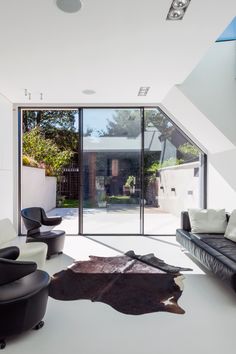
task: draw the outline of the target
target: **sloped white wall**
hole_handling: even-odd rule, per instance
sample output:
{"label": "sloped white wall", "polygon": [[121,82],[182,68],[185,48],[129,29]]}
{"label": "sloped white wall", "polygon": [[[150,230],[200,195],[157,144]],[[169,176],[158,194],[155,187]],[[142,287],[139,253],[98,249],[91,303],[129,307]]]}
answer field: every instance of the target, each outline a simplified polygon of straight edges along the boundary
{"label": "sloped white wall", "polygon": [[216,43],[212,46],[204,57],[180,87],[182,91],[191,101],[235,146],[236,144],[236,62],[236,42],[233,41]]}
{"label": "sloped white wall", "polygon": [[0,219],[5,218],[9,218],[13,221],[13,126],[12,122],[13,118],[12,111],[12,103],[0,94]]}
{"label": "sloped white wall", "polygon": [[229,212],[236,207],[236,102],[236,83],[235,76],[236,72],[235,47],[235,42],[228,42],[224,43],[215,43],[202,60],[185,81],[182,85],[179,85],[172,89],[162,102],[164,107],[172,115],[172,118],[177,120],[186,132],[208,154],[208,207],[225,207]]}

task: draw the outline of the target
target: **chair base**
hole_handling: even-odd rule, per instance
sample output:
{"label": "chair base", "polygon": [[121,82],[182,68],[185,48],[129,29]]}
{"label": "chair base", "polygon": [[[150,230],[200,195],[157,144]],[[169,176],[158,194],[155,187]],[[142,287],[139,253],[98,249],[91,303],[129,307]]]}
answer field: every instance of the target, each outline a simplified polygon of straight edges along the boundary
{"label": "chair base", "polygon": [[39,270],[36,271],[10,284],[12,286],[5,285],[1,286],[0,299],[0,345],[3,349],[6,338],[20,334],[36,327],[41,328],[43,324],[41,319],[44,317],[46,310],[48,298],[48,289],[50,282],[50,277],[46,272]]}
{"label": "chair base", "polygon": [[6,346],[6,342],[3,338],[3,340],[0,340],[0,349],[4,349]]}
{"label": "chair base", "polygon": [[[64,252],[59,252],[56,254],[52,254],[54,255],[52,256],[59,255],[64,254],[62,253]],[[51,256],[53,255],[48,255],[46,258],[47,260],[51,259]]]}
{"label": "chair base", "polygon": [[[41,320],[41,321],[32,329],[37,330],[41,329],[44,325],[44,321]],[[6,346],[6,341],[7,340],[3,339],[1,340],[0,341],[0,350],[4,349]]]}
{"label": "chair base", "polygon": [[27,243],[32,242],[43,242],[47,244],[48,248],[47,255],[47,259],[49,259],[52,255],[59,254],[62,252],[64,246],[65,238],[65,231],[59,230],[53,230],[51,231],[41,232],[36,234],[30,235],[28,235],[26,241]]}
{"label": "chair base", "polygon": [[44,321],[41,320],[34,328],[34,330],[38,330],[42,328],[44,325]]}

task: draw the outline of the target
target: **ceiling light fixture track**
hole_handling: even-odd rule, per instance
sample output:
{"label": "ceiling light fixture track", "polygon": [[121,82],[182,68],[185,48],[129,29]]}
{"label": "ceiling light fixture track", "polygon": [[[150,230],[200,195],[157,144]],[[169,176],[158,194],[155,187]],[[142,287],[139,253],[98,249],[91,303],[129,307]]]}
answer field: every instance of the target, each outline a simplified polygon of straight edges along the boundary
{"label": "ceiling light fixture track", "polygon": [[173,0],[167,16],[166,20],[182,20],[189,5],[191,0]]}
{"label": "ceiling light fixture track", "polygon": [[[32,99],[32,93],[28,90],[30,89],[24,89],[24,94],[26,98],[27,96],[28,100],[30,100]],[[40,92],[39,95],[40,100],[42,101],[44,98],[43,92]]]}

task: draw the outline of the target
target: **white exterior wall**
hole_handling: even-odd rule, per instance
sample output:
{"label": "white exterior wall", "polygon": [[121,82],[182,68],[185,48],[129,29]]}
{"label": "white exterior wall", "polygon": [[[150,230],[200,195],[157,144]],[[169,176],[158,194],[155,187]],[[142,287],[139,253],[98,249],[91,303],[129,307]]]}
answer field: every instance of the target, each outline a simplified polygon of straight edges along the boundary
{"label": "white exterior wall", "polygon": [[12,222],[13,218],[13,130],[13,126],[12,122],[13,118],[12,111],[13,108],[12,103],[0,94],[0,219],[5,218],[9,218]]}
{"label": "white exterior wall", "polygon": [[[194,177],[194,168],[200,167],[198,162],[191,163],[163,168],[159,170],[160,176],[160,180],[158,194],[158,202],[161,209],[162,210],[178,216],[180,215],[181,211],[186,210],[189,208],[196,208],[200,207],[200,200],[199,195],[200,181],[199,177]],[[170,190],[175,187],[175,192]]]}
{"label": "white exterior wall", "polygon": [[235,76],[236,72],[235,45],[234,41],[225,43],[215,43],[202,60],[185,81],[182,85],[179,85],[172,89],[162,102],[164,109],[183,129],[208,155],[208,207],[217,208],[226,208],[229,212],[236,207],[236,167],[235,163],[236,159],[236,83]]}
{"label": "white exterior wall", "polygon": [[22,179],[21,177],[22,185],[22,209],[28,207],[37,207],[35,206],[41,207],[48,211],[56,207],[56,177],[51,177],[45,176],[45,169],[22,166]]}

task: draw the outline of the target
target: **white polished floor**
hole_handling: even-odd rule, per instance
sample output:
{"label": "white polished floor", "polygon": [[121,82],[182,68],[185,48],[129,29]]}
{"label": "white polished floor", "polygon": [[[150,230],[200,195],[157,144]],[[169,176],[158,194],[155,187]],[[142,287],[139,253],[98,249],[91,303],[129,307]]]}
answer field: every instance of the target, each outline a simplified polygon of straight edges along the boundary
{"label": "white polished floor", "polygon": [[[113,233],[120,234],[138,234],[140,231],[140,210],[138,206],[122,205],[112,205],[106,208],[85,208],[83,218],[83,234],[106,234]],[[158,208],[145,208],[144,210],[145,216],[144,223],[145,234],[159,234],[166,235],[175,234],[175,230],[180,227],[180,218],[170,213],[163,212]],[[58,215],[63,217],[62,223],[60,225],[60,229],[65,230],[67,234],[78,234],[78,208],[56,208],[46,213],[49,215]]]}
{"label": "white polished floor", "polygon": [[101,255],[105,256],[118,255],[131,249],[140,254],[154,252],[156,256],[171,264],[193,268],[193,272],[185,273],[185,289],[178,303],[187,311],[184,315],[178,315],[160,312],[137,316],[125,315],[118,312],[103,303],[93,303],[88,300],[81,300],[64,302],[49,299],[47,311],[45,318],[45,325],[40,331],[30,331],[9,341],[3,353],[10,354],[40,354],[44,353],[61,354],[153,354],[220,354],[224,353],[235,354],[236,302],[236,294],[224,284],[213,276],[207,273],[183,253],[173,237],[138,237],[132,236],[106,237],[71,237],[66,238],[64,254],[47,261],[46,268],[50,275],[65,268],[72,263],[73,259],[84,260],[90,255]]}

